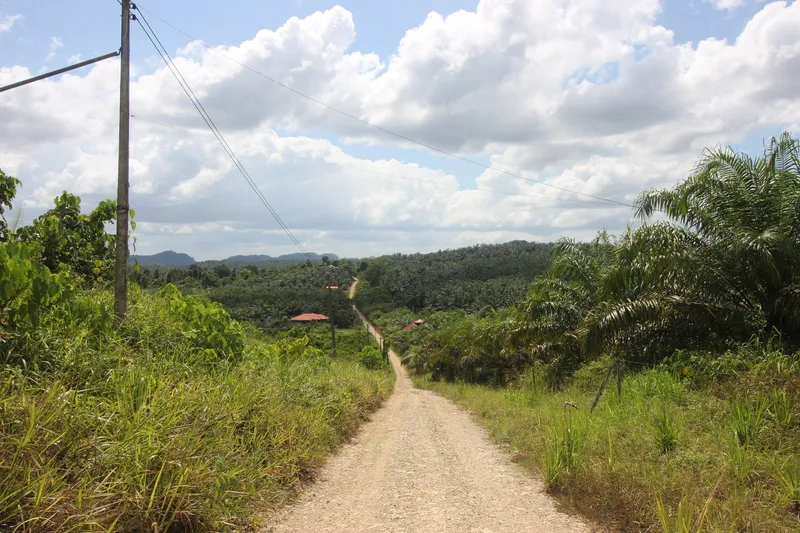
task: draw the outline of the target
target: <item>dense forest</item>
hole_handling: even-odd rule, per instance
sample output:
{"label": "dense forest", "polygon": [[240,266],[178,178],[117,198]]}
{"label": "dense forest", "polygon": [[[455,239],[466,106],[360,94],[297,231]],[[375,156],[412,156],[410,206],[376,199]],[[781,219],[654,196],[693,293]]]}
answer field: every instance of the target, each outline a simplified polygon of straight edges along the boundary
{"label": "dense forest", "polygon": [[[174,279],[185,291],[161,278],[158,283],[131,284],[127,318],[115,323],[110,282],[113,276],[114,236],[104,231],[116,214],[115,202],[105,201],[89,214],[82,213],[80,198],[66,192],[56,198],[54,207],[23,228],[5,220],[20,182],[0,171],[0,531],[253,531],[256,509],[278,505],[313,475],[325,459],[391,391],[393,379],[381,351],[362,328],[339,332],[333,358],[330,331],[324,327],[275,327],[265,331],[235,320],[222,304],[209,300],[198,278]],[[317,294],[332,268],[317,266],[282,271],[285,283],[296,283]],[[219,290],[269,278],[270,272],[240,269],[235,277],[222,283]],[[248,311],[234,302],[231,309],[246,316]],[[142,269],[134,276],[151,281]]]}
{"label": "dense forest", "polygon": [[551,245],[518,241],[503,244],[481,245],[433,253],[405,255],[397,254],[378,258],[359,264],[360,282],[357,300],[358,307],[373,316],[378,312],[386,312],[402,306],[417,311],[427,308],[436,309],[461,309],[475,311],[504,308],[519,302],[525,297],[529,283],[550,266]]}
{"label": "dense forest", "polygon": [[[269,326],[273,328],[286,327],[289,319],[303,313],[317,313],[329,316],[333,313],[336,326],[346,328],[359,323],[346,293],[357,272],[356,264],[348,260],[329,260],[325,255],[321,263],[313,264],[307,260],[293,266],[284,265],[263,267],[258,264],[247,264],[239,268],[230,267],[225,263],[219,263],[210,268],[194,264],[184,268],[163,268],[147,266],[136,268],[136,281],[143,288],[158,288],[170,282],[186,292],[203,294],[213,301],[221,303],[234,319],[249,322],[259,327]],[[338,287],[332,291],[325,287]]]}
{"label": "dense forest", "polygon": [[[390,256],[371,263],[360,275],[366,293],[356,298],[416,375],[418,384],[437,390],[481,414],[495,437],[519,450],[523,460],[535,464],[552,490],[584,512],[631,531],[660,526],[665,531],[788,531],[800,528],[800,357],[800,144],[787,134],[766,143],[764,153],[756,158],[725,148],[705,150],[691,175],[671,189],[646,190],[635,201],[634,212],[642,223],[617,236],[602,231],[589,244],[563,238],[553,245],[550,268],[540,268],[523,298],[482,310],[481,302],[452,299],[442,306],[434,296],[447,283],[447,274],[415,283],[409,263],[424,271],[425,257]],[[405,327],[418,318],[425,323],[406,331]],[[507,269],[497,268],[498,277],[512,275]]]}

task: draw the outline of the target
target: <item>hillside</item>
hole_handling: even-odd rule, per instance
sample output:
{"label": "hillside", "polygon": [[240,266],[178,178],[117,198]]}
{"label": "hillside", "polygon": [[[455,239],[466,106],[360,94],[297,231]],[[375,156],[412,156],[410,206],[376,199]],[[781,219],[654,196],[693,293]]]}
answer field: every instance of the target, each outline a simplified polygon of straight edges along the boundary
{"label": "hillside", "polygon": [[361,271],[357,303],[362,310],[369,313],[377,311],[386,312],[398,307],[408,307],[415,311],[428,307],[435,309],[465,309],[476,312],[482,309],[501,309],[518,303],[526,296],[529,283],[551,265],[552,244],[521,241],[512,241],[504,244],[484,244],[423,254],[396,254],[363,261],[360,267]]}
{"label": "hillside", "polygon": [[137,263],[143,266],[159,265],[176,266],[186,266],[196,263],[195,259],[187,254],[170,251],[166,251],[151,255],[130,255],[130,263]]}
{"label": "hillside", "polygon": [[165,251],[151,255],[131,255],[130,260],[131,264],[137,263],[143,266],[186,266],[197,264],[202,267],[213,267],[219,264],[226,264],[231,267],[249,264],[255,264],[261,267],[268,266],[290,266],[310,260],[314,262],[319,262],[325,257],[332,261],[340,259],[336,254],[329,253],[319,254],[310,252],[309,257],[300,253],[285,254],[275,257],[263,254],[253,255],[236,255],[220,260],[197,261],[188,254],[171,251]]}

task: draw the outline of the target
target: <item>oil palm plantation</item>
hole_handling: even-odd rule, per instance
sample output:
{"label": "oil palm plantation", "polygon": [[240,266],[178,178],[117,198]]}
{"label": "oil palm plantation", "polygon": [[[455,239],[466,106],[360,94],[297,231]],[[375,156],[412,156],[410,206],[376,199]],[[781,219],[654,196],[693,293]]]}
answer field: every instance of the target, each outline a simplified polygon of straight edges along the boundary
{"label": "oil palm plantation", "polygon": [[645,338],[656,342],[665,354],[671,349],[760,334],[780,333],[784,340],[796,344],[800,339],[800,271],[800,152],[798,140],[785,134],[766,143],[763,155],[754,158],[726,147],[705,151],[692,175],[672,189],[655,189],[642,193],[636,202],[637,215],[646,220],[661,212],[670,220],[665,223],[648,223],[624,236],[616,249],[617,261],[600,284],[601,302],[584,319],[581,329],[588,348],[631,347],[645,348],[641,343]]}

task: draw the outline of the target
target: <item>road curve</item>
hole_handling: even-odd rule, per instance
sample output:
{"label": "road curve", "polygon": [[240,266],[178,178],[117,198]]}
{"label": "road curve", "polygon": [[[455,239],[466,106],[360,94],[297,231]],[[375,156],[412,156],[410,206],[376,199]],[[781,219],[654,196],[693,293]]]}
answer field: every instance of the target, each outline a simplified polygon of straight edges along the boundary
{"label": "road curve", "polygon": [[262,532],[278,533],[301,532],[334,532],[543,533],[589,532],[590,528],[578,518],[559,512],[544,491],[541,482],[510,461],[506,454],[489,441],[483,429],[474,422],[468,414],[447,400],[431,392],[414,388],[396,354],[389,355],[396,377],[394,393],[386,403],[360,431],[355,439],[340,450],[321,471],[317,482],[301,495],[296,503],[279,511],[268,520]]}

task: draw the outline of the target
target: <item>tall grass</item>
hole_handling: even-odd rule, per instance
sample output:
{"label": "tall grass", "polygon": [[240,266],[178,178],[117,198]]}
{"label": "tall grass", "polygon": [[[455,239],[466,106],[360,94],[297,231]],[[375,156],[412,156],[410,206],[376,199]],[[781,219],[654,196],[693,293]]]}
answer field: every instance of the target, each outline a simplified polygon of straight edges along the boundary
{"label": "tall grass", "polygon": [[786,504],[789,505],[794,513],[800,515],[800,466],[796,457],[791,460],[786,461],[780,470],[778,475]]}
{"label": "tall grass", "polygon": [[571,471],[577,465],[582,436],[580,428],[575,426],[571,417],[567,416],[565,421],[560,427],[550,428],[551,435],[548,444],[545,448],[542,473],[543,479],[548,487],[554,487],[562,475]]}
{"label": "tall grass", "polygon": [[[0,367],[0,530],[33,531],[221,531],[251,527],[255,511],[279,504],[303,481],[311,478],[325,459],[389,393],[393,380],[386,366],[372,371],[359,364],[355,353],[332,360],[302,339],[272,339],[250,329],[246,336],[244,353],[238,361],[216,360],[192,337],[184,334],[182,320],[171,316],[160,298],[142,294],[137,297],[122,332],[100,340],[69,331],[54,321],[46,321],[31,340],[30,350],[41,350],[47,363],[37,368]],[[97,295],[97,305],[107,305],[107,295]]]}
{"label": "tall grass", "polygon": [[764,398],[751,399],[747,398],[746,399],[736,400],[731,404],[729,418],[731,427],[736,438],[740,446],[748,446],[754,444],[765,429],[765,421],[768,404]]}
{"label": "tall grass", "polygon": [[666,408],[662,408],[656,416],[652,427],[656,441],[662,453],[668,453],[674,450],[678,442],[679,430],[674,418]]}
{"label": "tall grass", "polygon": [[[571,385],[557,392],[538,389],[534,395],[524,379],[519,387],[503,388],[436,382],[420,376],[414,378],[418,385],[429,388],[469,408],[487,428],[491,437],[513,448],[517,460],[540,474],[543,480],[565,504],[590,517],[625,532],[654,531],[800,531],[796,500],[799,475],[794,467],[800,454],[800,427],[793,423],[786,425],[782,404],[796,405],[800,391],[800,377],[793,371],[758,369],[741,373],[729,381],[698,387],[665,370],[649,370],[624,377],[622,398],[613,393],[603,396],[593,414],[588,413],[603,375],[599,371],[590,379],[579,373]],[[578,411],[572,410],[572,429],[579,425],[579,433],[566,432],[569,426],[564,410],[565,400],[577,405]]]}

